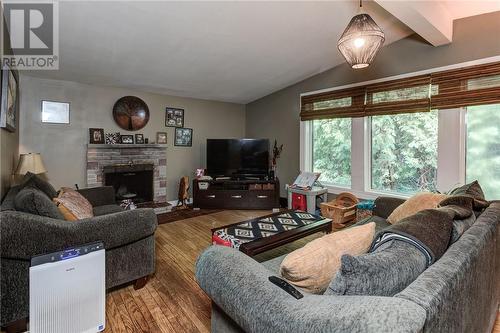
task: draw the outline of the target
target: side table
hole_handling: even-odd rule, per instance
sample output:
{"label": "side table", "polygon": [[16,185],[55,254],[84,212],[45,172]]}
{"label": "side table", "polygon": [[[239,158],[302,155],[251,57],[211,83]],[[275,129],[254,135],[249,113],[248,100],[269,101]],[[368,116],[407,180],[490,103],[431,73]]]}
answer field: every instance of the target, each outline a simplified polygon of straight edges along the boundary
{"label": "side table", "polygon": [[316,200],[317,196],[322,196],[323,202],[327,202],[327,195],[328,191],[327,188],[319,187],[314,187],[310,190],[306,190],[288,187],[288,209],[292,209],[292,193],[302,194],[306,196],[307,212],[315,215],[316,209]]}

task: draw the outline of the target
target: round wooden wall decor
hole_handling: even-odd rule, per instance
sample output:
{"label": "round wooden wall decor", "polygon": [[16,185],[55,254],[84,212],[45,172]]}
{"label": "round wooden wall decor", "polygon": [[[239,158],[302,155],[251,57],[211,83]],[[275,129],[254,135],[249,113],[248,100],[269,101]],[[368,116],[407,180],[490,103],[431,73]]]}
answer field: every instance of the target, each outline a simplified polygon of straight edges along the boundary
{"label": "round wooden wall decor", "polygon": [[150,116],[148,107],[145,102],[141,99],[137,97],[133,96],[126,96],[119,99],[115,104],[113,108],[113,117],[116,123],[123,129],[131,131],[141,130],[148,122]]}

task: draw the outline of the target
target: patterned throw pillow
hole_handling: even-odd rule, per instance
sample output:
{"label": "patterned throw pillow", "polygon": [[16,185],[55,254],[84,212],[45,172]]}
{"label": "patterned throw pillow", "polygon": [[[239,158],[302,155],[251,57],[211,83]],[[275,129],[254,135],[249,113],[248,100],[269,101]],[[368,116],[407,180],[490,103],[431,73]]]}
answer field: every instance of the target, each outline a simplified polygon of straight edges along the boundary
{"label": "patterned throw pillow", "polygon": [[418,193],[411,197],[398,207],[391,213],[387,219],[388,223],[394,224],[409,216],[413,215],[423,210],[428,209],[433,209],[438,207],[439,203],[449,196],[444,194],[428,193]]}
{"label": "patterned throw pillow", "polygon": [[82,219],[89,218],[93,217],[93,208],[89,201],[78,192],[70,188],[61,188],[60,192],[58,197],[53,199],[56,204],[66,220],[70,221],[74,221]]}
{"label": "patterned throw pillow", "polygon": [[340,259],[342,255],[349,254],[356,256],[367,252],[373,240],[375,233],[375,223],[372,222],[367,224],[350,228],[340,231],[332,233],[310,242],[303,247],[288,254],[281,264],[280,269],[281,276],[294,285],[310,292],[318,294],[324,292],[330,282],[340,267]]}

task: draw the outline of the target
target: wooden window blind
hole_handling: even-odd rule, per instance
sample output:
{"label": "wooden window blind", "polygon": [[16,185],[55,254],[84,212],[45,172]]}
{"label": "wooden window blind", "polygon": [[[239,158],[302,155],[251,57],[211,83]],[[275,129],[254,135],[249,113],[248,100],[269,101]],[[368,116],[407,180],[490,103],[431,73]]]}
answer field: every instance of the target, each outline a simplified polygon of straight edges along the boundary
{"label": "wooden window blind", "polygon": [[429,111],[433,109],[444,109],[475,105],[500,103],[500,62],[486,64],[467,67],[383,82],[346,89],[305,96],[301,97],[301,120],[349,117],[358,117]]}
{"label": "wooden window blind", "polygon": [[301,112],[300,114],[301,120],[307,120],[333,118],[358,117],[364,116],[365,89],[363,87],[359,88],[348,89],[301,97]]}
{"label": "wooden window blind", "polygon": [[432,84],[438,85],[438,94],[432,97],[431,104],[431,108],[442,109],[478,105],[500,103],[500,62],[491,63],[453,70],[439,72],[432,74]]}
{"label": "wooden window blind", "polygon": [[388,81],[367,86],[366,91],[365,115],[368,116],[398,114],[400,113],[423,112],[430,111],[430,98],[431,94],[430,75],[425,75],[408,78]]}

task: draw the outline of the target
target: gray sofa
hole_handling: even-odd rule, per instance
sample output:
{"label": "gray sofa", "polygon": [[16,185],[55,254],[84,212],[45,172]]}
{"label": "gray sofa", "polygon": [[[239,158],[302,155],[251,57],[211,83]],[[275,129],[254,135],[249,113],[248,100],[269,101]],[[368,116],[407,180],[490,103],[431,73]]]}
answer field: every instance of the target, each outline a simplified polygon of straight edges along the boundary
{"label": "gray sofa", "polygon": [[115,203],[115,195],[112,187],[103,187],[80,190],[79,192],[90,201],[93,206],[95,217],[77,221],[69,221],[31,214],[16,210],[15,199],[22,186],[10,188],[1,206],[0,220],[1,254],[1,325],[9,328],[23,322],[29,315],[29,274],[30,258],[36,255],[52,252],[95,241],[103,241],[106,251],[106,289],[134,281],[146,282],[144,278],[155,272],[155,256],[154,235],[157,225],[156,215],[152,209],[138,209],[131,211],[125,211]]}
{"label": "gray sofa", "polygon": [[[474,224],[453,244],[439,260],[428,268],[401,292],[391,297],[369,296],[333,296],[305,294],[303,299],[297,300],[267,280],[270,275],[279,275],[279,265],[283,257],[260,263],[238,251],[223,246],[211,246],[201,254],[196,265],[196,277],[201,287],[212,298],[212,332],[415,332],[491,332],[499,305],[500,285],[500,202],[493,202],[478,218]],[[396,199],[378,198],[372,219],[379,230],[387,226],[385,219],[402,201]]]}

